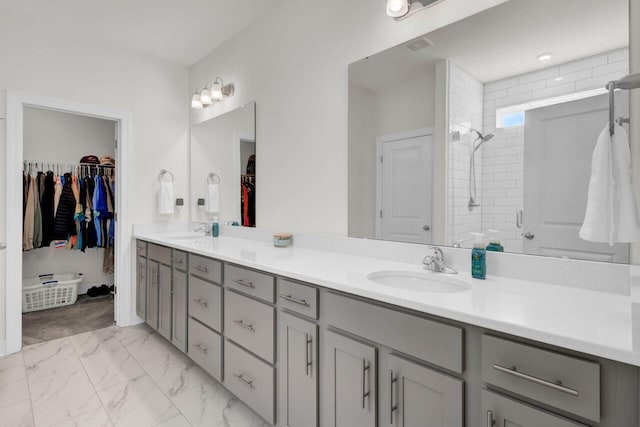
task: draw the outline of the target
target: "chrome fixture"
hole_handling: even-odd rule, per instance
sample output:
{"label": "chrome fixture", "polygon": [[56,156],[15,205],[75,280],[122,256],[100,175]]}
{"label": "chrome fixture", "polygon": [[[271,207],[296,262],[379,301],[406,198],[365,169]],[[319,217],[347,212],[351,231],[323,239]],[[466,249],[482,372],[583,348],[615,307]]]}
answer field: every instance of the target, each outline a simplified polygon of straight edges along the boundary
{"label": "chrome fixture", "polygon": [[191,107],[195,109],[199,109],[208,107],[233,95],[235,90],[233,84],[225,85],[222,78],[218,77],[211,83],[206,85],[201,91],[196,89],[192,97],[191,103]]}
{"label": "chrome fixture", "polygon": [[211,226],[207,223],[198,223],[194,229],[194,232],[204,232],[204,235],[207,236],[211,236]]}
{"label": "chrome fixture", "polygon": [[174,175],[169,171],[165,169],[162,169],[159,174],[157,178],[159,182],[163,183],[163,179],[167,174],[170,178],[170,181],[168,182],[174,182]]}
{"label": "chrome fixture", "polygon": [[462,248],[462,243],[473,240],[473,238],[463,238],[465,239],[460,239],[456,241],[453,245],[454,248]]}
{"label": "chrome fixture", "polygon": [[402,20],[416,13],[444,0],[387,0],[386,11],[387,15],[397,20]]}
{"label": "chrome fixture", "polygon": [[[468,204],[468,208],[471,213],[475,207],[479,207],[481,205],[476,201],[477,195],[476,185],[475,162],[475,154],[478,149],[486,142],[490,141],[494,136],[494,134],[490,134],[484,135],[477,130],[471,128],[470,132],[475,132],[477,135],[476,139],[472,142],[472,150],[470,158],[469,185],[469,191],[470,195]],[[475,143],[479,141],[478,145]]]}
{"label": "chrome fixture", "polygon": [[[637,73],[628,75],[618,80],[607,83],[606,88],[609,92],[609,127],[610,135],[613,136],[615,132],[615,104],[614,93],[615,89],[630,90],[640,88],[640,73]],[[629,121],[625,121],[622,117],[624,123],[629,123]]]}
{"label": "chrome fixture", "polygon": [[444,256],[442,251],[439,247],[433,246],[429,246],[428,249],[432,252],[424,257],[422,262],[425,269],[430,269],[435,272],[450,274],[457,274],[457,271],[451,268],[445,266]]}

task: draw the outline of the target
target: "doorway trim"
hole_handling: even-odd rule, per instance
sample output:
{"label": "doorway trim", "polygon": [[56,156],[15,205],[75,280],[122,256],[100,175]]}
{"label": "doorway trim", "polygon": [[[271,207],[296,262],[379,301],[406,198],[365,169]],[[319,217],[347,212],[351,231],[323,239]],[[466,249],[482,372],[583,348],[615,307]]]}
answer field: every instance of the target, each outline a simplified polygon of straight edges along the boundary
{"label": "doorway trim", "polygon": [[[116,163],[118,167],[117,184],[119,189],[131,187],[132,129],[132,118],[131,113],[110,108],[12,91],[7,91],[7,120],[6,175],[6,238],[5,299],[4,303],[6,336],[5,354],[21,351],[22,343],[22,285],[22,219],[21,214],[22,186],[21,179],[23,163],[23,119],[24,107],[32,107],[109,120],[117,122],[116,143]],[[116,191],[117,220],[116,225],[116,241],[114,249],[115,268],[114,281],[117,287],[114,312],[118,326],[130,325],[138,320],[132,311],[133,305],[131,278],[132,231],[129,212],[131,204],[131,193],[126,191]]]}
{"label": "doorway trim", "polygon": [[389,142],[426,136],[433,136],[433,128],[427,127],[398,133],[380,136],[376,138],[376,196],[375,225],[375,239],[382,239],[382,223],[380,215],[380,211],[382,210],[382,166],[381,161],[383,144]]}

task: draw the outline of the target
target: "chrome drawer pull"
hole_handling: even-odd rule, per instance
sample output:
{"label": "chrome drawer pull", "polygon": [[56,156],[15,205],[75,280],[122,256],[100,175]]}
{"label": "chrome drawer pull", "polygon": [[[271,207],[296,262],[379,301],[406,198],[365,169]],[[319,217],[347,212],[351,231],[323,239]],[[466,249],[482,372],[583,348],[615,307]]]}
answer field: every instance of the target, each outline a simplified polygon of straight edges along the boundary
{"label": "chrome drawer pull", "polygon": [[523,373],[517,371],[517,369],[514,365],[512,368],[507,368],[500,365],[494,364],[493,367],[494,369],[507,374],[541,385],[545,386],[552,389],[574,396],[578,396],[578,391],[564,386],[560,382],[556,383],[553,383],[549,381],[541,379],[537,377]]}
{"label": "chrome drawer pull", "polygon": [[236,280],[234,280],[234,283],[247,287],[251,288],[255,288],[254,284],[251,282],[245,282],[244,280],[240,279]]}
{"label": "chrome drawer pull", "polygon": [[310,361],[310,355],[312,351],[312,339],[310,335],[306,333],[305,336],[305,375],[310,376],[310,370],[313,364],[313,360],[311,359]]}
{"label": "chrome drawer pull", "polygon": [[252,324],[246,323],[242,320],[233,320],[233,322],[242,327],[253,332],[255,330]]}
{"label": "chrome drawer pull", "polygon": [[202,352],[202,353],[207,354],[209,349],[201,344],[197,344],[193,346]]}
{"label": "chrome drawer pull", "polygon": [[362,398],[362,409],[366,409],[366,401],[368,396],[370,396],[370,391],[366,391],[366,385],[365,377],[369,369],[369,367],[367,363],[366,362],[365,358],[361,358],[361,376]]}
{"label": "chrome drawer pull", "polygon": [[233,376],[235,378],[242,383],[248,387],[252,389],[254,388],[253,381],[245,379],[242,374],[238,374],[234,373]]}
{"label": "chrome drawer pull", "polygon": [[306,300],[302,299],[297,299],[289,295],[280,294],[280,297],[288,301],[292,302],[305,306],[309,306],[309,304]]}
{"label": "chrome drawer pull", "polygon": [[208,307],[208,302],[203,300],[199,298],[195,299],[193,299],[193,303],[194,302],[206,308]]}
{"label": "chrome drawer pull", "polygon": [[389,423],[393,425],[393,413],[398,409],[398,405],[394,405],[393,394],[394,383],[396,383],[398,379],[397,377],[394,377],[393,372],[392,370],[389,370],[389,397],[390,407],[389,405],[390,414]]}
{"label": "chrome drawer pull", "polygon": [[487,411],[487,426],[485,427],[491,427],[495,425],[495,421],[493,418],[493,414],[491,410]]}
{"label": "chrome drawer pull", "polygon": [[197,264],[193,266],[194,269],[201,272],[206,273],[208,273],[208,268],[200,266],[200,265]]}

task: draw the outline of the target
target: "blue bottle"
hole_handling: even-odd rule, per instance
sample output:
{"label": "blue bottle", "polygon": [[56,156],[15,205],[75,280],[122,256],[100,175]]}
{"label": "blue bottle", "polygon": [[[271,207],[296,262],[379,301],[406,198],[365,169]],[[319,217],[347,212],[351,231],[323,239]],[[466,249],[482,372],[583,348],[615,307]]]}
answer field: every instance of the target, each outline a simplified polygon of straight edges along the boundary
{"label": "blue bottle", "polygon": [[214,221],[212,225],[212,236],[215,238],[219,236],[219,227],[218,218],[216,217],[214,217]]}
{"label": "blue bottle", "polygon": [[489,251],[504,252],[504,248],[500,242],[499,235],[499,230],[490,229],[488,230],[489,236],[489,243],[486,247],[486,250]]}
{"label": "blue bottle", "polygon": [[486,255],[484,239],[484,233],[471,233],[474,237],[474,242],[472,251],[471,256],[471,273],[473,278],[480,279],[485,279],[486,275]]}

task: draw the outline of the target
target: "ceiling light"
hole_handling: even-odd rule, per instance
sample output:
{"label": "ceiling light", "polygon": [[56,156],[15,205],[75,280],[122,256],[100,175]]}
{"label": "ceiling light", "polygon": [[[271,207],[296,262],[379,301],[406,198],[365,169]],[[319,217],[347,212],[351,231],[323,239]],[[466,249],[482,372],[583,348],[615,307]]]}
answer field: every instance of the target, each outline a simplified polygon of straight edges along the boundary
{"label": "ceiling light", "polygon": [[216,79],[212,84],[210,92],[211,100],[215,101],[219,101],[223,99],[223,90],[222,92],[223,84],[222,79],[218,78],[216,78]]}
{"label": "ceiling light", "polygon": [[191,108],[200,109],[198,108],[203,108],[203,103],[201,102],[200,95],[196,89],[192,97],[191,104]]}
{"label": "ceiling light", "polygon": [[206,86],[200,93],[200,101],[204,107],[206,104],[207,106],[212,104],[212,99],[210,95],[210,91]]}
{"label": "ceiling light", "polygon": [[409,0],[387,0],[387,7],[386,12],[388,16],[396,18],[403,16],[407,14],[409,9]]}
{"label": "ceiling light", "polygon": [[546,53],[541,53],[541,54],[537,56],[537,59],[542,62],[545,62],[551,60],[552,56],[552,53],[548,52],[544,52]]}

